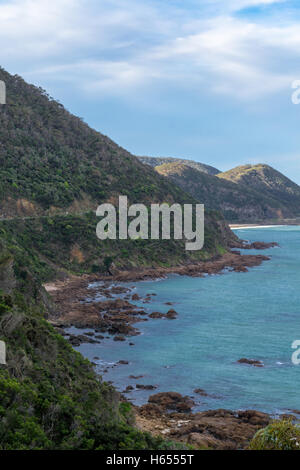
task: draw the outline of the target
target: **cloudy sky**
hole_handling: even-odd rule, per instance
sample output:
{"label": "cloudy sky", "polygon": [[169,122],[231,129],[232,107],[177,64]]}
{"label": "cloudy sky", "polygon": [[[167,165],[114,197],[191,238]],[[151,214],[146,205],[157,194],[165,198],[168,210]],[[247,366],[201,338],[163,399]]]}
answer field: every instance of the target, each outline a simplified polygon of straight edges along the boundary
{"label": "cloudy sky", "polygon": [[267,162],[300,183],[300,105],[291,104],[292,82],[300,79],[300,0],[50,0],[0,0],[0,64],[10,73],[22,75],[26,80],[44,88],[74,113],[84,118],[86,122],[137,155],[169,156],[189,158],[213,165],[223,170],[245,163]]}

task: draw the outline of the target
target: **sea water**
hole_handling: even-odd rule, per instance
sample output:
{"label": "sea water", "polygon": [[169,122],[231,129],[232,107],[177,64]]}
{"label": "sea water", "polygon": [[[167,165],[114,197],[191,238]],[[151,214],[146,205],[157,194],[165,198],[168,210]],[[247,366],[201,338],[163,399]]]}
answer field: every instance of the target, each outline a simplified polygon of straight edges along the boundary
{"label": "sea water", "polygon": [[[104,379],[112,382],[121,392],[129,385],[141,384],[157,386],[155,392],[134,390],[126,396],[139,406],[147,401],[150,394],[165,391],[175,391],[185,395],[194,396],[197,410],[224,408],[235,410],[240,409],[255,409],[276,414],[292,409],[300,409],[300,367],[293,364],[291,358],[293,351],[291,347],[294,340],[300,339],[300,227],[279,226],[275,227],[243,229],[236,231],[239,237],[251,241],[276,241],[281,246],[263,251],[247,250],[247,254],[266,254],[272,258],[258,267],[250,268],[248,273],[225,272],[221,274],[198,278],[170,275],[168,279],[127,284],[136,286],[134,292],[144,298],[149,293],[154,293],[150,304],[135,302],[149,313],[155,311],[165,313],[172,307],[179,313],[177,320],[154,319],[134,325],[143,333],[123,343],[107,339],[96,345],[83,344],[77,349],[96,364],[99,372],[108,367],[108,372],[104,374]],[[265,367],[260,368],[238,363],[240,358],[261,360]],[[203,397],[193,393],[196,388],[204,389],[208,396]],[[129,365],[116,365],[119,360],[129,361]],[[129,379],[131,375],[144,377],[137,380]],[[131,340],[135,346],[128,345]],[[169,307],[166,302],[173,302]]]}

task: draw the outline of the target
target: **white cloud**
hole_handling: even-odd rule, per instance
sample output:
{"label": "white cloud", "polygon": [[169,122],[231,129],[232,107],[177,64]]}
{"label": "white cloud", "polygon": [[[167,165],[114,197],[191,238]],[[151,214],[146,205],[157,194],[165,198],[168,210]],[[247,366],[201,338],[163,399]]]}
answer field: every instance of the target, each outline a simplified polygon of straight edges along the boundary
{"label": "white cloud", "polygon": [[[178,63],[185,63],[186,78],[190,73],[192,83],[198,75],[206,79],[207,86],[216,91],[226,93],[245,98],[269,94],[288,88],[297,73],[297,64],[300,53],[300,29],[293,25],[277,27],[273,27],[252,23],[245,23],[244,21],[228,17],[223,17],[204,23],[200,33],[178,38],[158,48],[155,53],[157,60],[166,63],[173,64],[175,69]],[[292,65],[289,71],[285,71],[282,61],[289,54],[295,61],[291,59]]]}
{"label": "white cloud", "polygon": [[[189,0],[179,9],[168,2],[149,0],[69,0],[13,0],[0,3],[0,40],[3,64],[17,65],[19,73],[36,82],[55,79],[66,81],[85,92],[96,94],[100,92],[126,96],[137,93],[139,89],[173,84],[178,87],[203,88],[213,93],[221,93],[239,98],[251,100],[289,88],[291,81],[297,78],[297,66],[300,50],[300,32],[297,22],[274,23],[270,20],[256,22],[237,18],[230,13],[248,6],[282,3],[286,0],[213,0],[200,2],[197,10],[189,8]],[[208,5],[215,6],[215,14],[210,10],[201,11]],[[287,57],[290,63],[283,67]]]}

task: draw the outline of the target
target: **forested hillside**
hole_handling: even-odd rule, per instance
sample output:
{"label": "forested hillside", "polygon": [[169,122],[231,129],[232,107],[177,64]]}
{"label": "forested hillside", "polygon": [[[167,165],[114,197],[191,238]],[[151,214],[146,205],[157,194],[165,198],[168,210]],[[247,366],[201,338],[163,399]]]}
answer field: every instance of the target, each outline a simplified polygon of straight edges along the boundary
{"label": "forested hillside", "polygon": [[95,209],[101,202],[113,199],[120,194],[128,195],[130,201],[147,202],[182,202],[188,199],[176,187],[157,175],[151,167],[144,165],[133,156],[113,142],[107,137],[92,129],[79,118],[72,115],[58,102],[50,98],[44,90],[28,84],[20,77],[11,75],[0,68],[0,80],[5,81],[7,90],[7,105],[1,107],[0,118],[0,217],[15,215],[34,215],[48,212],[55,213],[67,210],[72,211]]}

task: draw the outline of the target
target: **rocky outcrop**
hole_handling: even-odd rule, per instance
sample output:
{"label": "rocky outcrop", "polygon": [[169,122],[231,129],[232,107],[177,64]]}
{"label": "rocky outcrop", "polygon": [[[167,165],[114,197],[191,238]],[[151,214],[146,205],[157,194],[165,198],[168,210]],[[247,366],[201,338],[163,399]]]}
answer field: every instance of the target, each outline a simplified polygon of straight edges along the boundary
{"label": "rocky outcrop", "polygon": [[157,435],[166,436],[170,439],[192,445],[199,449],[207,448],[221,450],[229,450],[246,449],[250,441],[259,429],[263,428],[269,424],[271,420],[270,416],[264,413],[258,411],[252,410],[233,412],[233,411],[220,409],[196,413],[181,413],[175,412],[171,413],[167,412],[157,403],[151,402],[136,410],[137,414],[137,423],[140,429],[148,430]]}
{"label": "rocky outcrop", "polygon": [[136,384],[136,388],[140,390],[155,390],[157,387],[158,386],[150,385]]}
{"label": "rocky outcrop", "polygon": [[271,248],[277,247],[280,245],[276,242],[259,242],[259,241],[251,243],[246,242],[246,241],[241,240],[239,241],[233,241],[231,244],[231,248],[252,249],[259,250],[263,250]]}
{"label": "rocky outcrop", "polygon": [[195,404],[191,398],[186,396],[182,396],[181,394],[174,392],[163,392],[150,396],[149,400],[148,400],[150,404],[155,404],[160,408],[165,411],[169,411],[173,410],[182,412],[186,412],[190,411]]}
{"label": "rocky outcrop", "polygon": [[149,315],[150,318],[155,319],[160,319],[165,318],[171,320],[176,319],[178,315],[178,314],[175,310],[171,309],[165,314],[158,312],[154,312],[150,314]]}
{"label": "rocky outcrop", "polygon": [[207,397],[208,395],[205,391],[205,390],[198,388],[194,390],[194,393],[204,397]]}
{"label": "rocky outcrop", "polygon": [[241,364],[246,364],[251,365],[255,367],[264,367],[263,363],[261,361],[257,360],[250,359],[244,358],[242,358],[237,361],[237,362]]}
{"label": "rocky outcrop", "polygon": [[[149,268],[127,271],[123,271],[116,274],[114,280],[124,282],[142,280],[162,278],[166,277],[169,274],[173,273],[195,277],[200,277],[204,274],[218,274],[226,268],[234,270],[242,270],[247,271],[248,268],[260,265],[262,262],[270,259],[269,257],[262,255],[247,255],[232,251],[208,261],[194,263],[189,263],[185,265],[176,266],[169,268]],[[232,248],[240,248],[241,244],[233,240],[231,244]]]}

